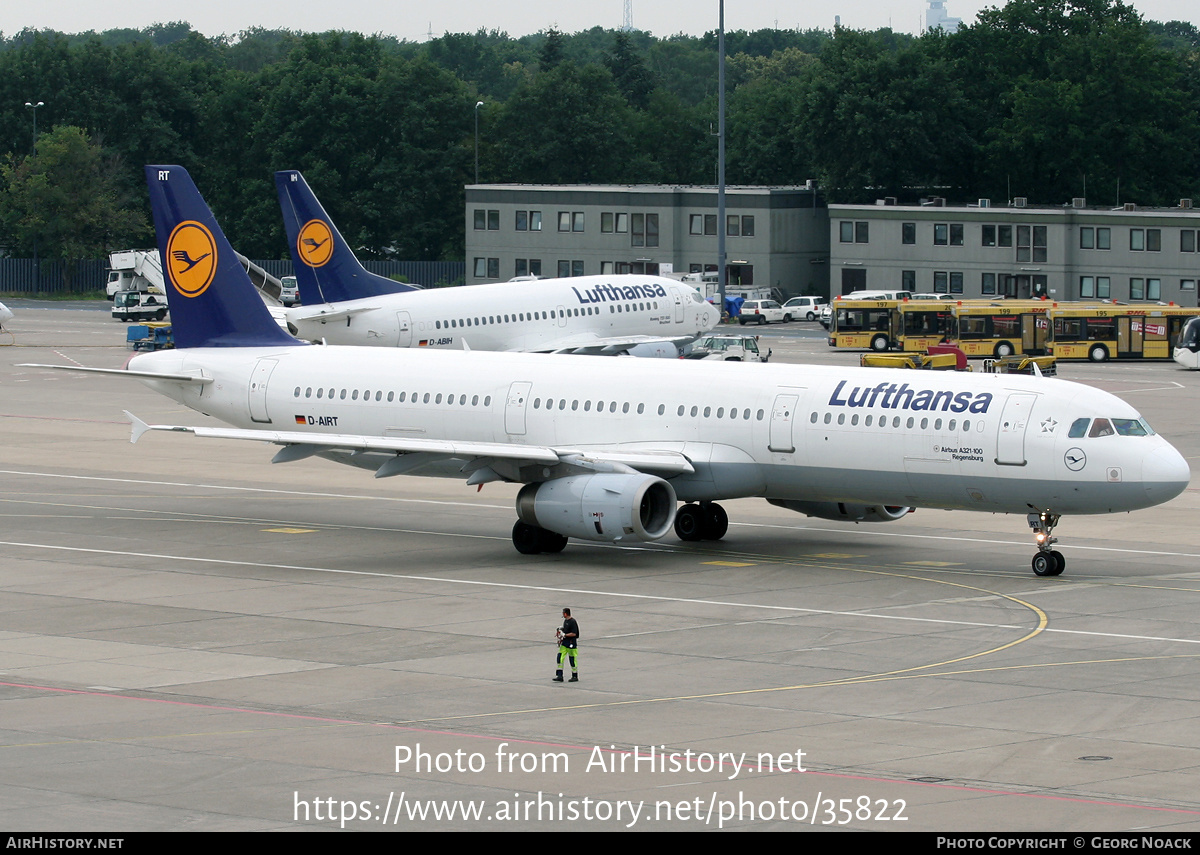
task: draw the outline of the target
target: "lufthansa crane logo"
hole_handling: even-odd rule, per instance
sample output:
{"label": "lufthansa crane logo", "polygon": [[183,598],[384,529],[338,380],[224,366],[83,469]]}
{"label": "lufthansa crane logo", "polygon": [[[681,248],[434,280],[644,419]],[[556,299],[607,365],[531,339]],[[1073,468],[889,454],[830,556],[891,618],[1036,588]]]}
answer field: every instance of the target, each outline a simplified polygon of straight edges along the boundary
{"label": "lufthansa crane logo", "polygon": [[329,261],[333,251],[332,233],[329,226],[323,221],[319,219],[312,219],[300,229],[297,240],[297,247],[298,257],[307,265],[311,267],[321,267]]}
{"label": "lufthansa crane logo", "polygon": [[212,282],[216,270],[217,252],[213,235],[207,227],[197,221],[185,221],[178,224],[172,232],[167,242],[166,251],[167,270],[171,284],[181,295],[191,298],[201,295]]}

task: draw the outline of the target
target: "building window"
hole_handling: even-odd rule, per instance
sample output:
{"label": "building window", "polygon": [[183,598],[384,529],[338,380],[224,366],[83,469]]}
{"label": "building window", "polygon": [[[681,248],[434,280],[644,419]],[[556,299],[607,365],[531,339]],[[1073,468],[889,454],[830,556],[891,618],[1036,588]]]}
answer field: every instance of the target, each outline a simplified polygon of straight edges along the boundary
{"label": "building window", "polygon": [[473,213],[474,230],[486,230],[486,220],[487,212],[483,209],[475,209]]}
{"label": "building window", "polygon": [[1111,250],[1111,229],[1107,227],[1096,227],[1096,249],[1103,250]]}
{"label": "building window", "polygon": [[996,225],[983,225],[981,233],[981,245],[985,247],[996,247]]}
{"label": "building window", "polygon": [[902,245],[916,245],[916,223],[907,222],[902,224]]}
{"label": "building window", "polygon": [[474,274],[476,278],[482,278],[499,279],[499,258],[476,257],[474,260]]}
{"label": "building window", "polygon": [[1146,251],[1157,252],[1161,251],[1161,229],[1146,229]]}
{"label": "building window", "polygon": [[902,270],[902,290],[910,292],[916,292],[916,271],[912,270]]}
{"label": "building window", "polygon": [[529,260],[529,275],[541,277],[542,273],[542,264],[540,259],[530,259]]}
{"label": "building window", "polygon": [[514,273],[516,277],[528,276],[528,259],[519,258],[515,260]]}
{"label": "building window", "polygon": [[566,278],[570,276],[571,264],[570,260],[559,260],[557,265],[559,278]]}
{"label": "building window", "polygon": [[755,218],[751,215],[746,215],[741,218],[742,237],[751,237],[755,236]]}
{"label": "building window", "polygon": [[1095,284],[1094,277],[1090,276],[1080,276],[1079,298],[1095,298]]}
{"label": "building window", "polygon": [[1161,279],[1157,278],[1148,278],[1146,281],[1146,299],[1150,301],[1161,301]]}
{"label": "building window", "polygon": [[996,274],[992,273],[983,273],[981,279],[981,295],[996,295]]}
{"label": "building window", "polygon": [[519,210],[515,212],[515,231],[528,231],[528,211]]}
{"label": "building window", "polygon": [[572,215],[572,225],[571,230],[574,232],[585,232],[584,223],[584,212],[574,212]]}
{"label": "building window", "polygon": [[842,221],[840,224],[840,242],[845,243],[869,243],[869,223],[861,221],[856,222],[852,221]]}
{"label": "building window", "polygon": [[1145,300],[1145,287],[1143,278],[1130,278],[1129,282],[1130,300]]}
{"label": "building window", "polygon": [[1180,291],[1196,291],[1196,280],[1192,279],[1182,279],[1180,282]]}
{"label": "building window", "polygon": [[949,275],[950,293],[953,294],[963,294],[963,272],[951,272]]}
{"label": "building window", "polygon": [[950,246],[964,246],[964,224],[952,224],[949,227]]}
{"label": "building window", "polygon": [[740,236],[740,217],[737,215],[727,215],[727,227],[726,232],[727,236],[731,236],[736,237]]}
{"label": "building window", "polygon": [[692,214],[689,218],[689,234],[694,235],[703,235],[703,215],[697,214]]}
{"label": "building window", "polygon": [[487,215],[487,230],[500,230],[500,214],[499,210],[488,210]]}
{"label": "building window", "polygon": [[706,214],[704,217],[704,234],[714,236],[717,234],[717,216],[714,214]]}
{"label": "building window", "polygon": [[584,276],[584,262],[581,260],[573,260],[571,263],[571,276]]}
{"label": "building window", "polygon": [[558,212],[558,232],[568,232],[571,230],[570,219],[570,212]]}
{"label": "building window", "polygon": [[947,272],[937,270],[934,274],[934,285],[933,289],[935,293],[948,293],[949,276]]}
{"label": "building window", "polygon": [[1017,237],[1016,258],[1017,262],[1025,262],[1044,263],[1047,259],[1047,226],[1037,226],[1017,225]]}
{"label": "building window", "polygon": [[945,223],[934,223],[934,235],[933,242],[935,246],[945,246],[949,244],[949,225]]}
{"label": "building window", "polygon": [[650,213],[646,215],[646,246],[651,247],[659,247],[659,215],[656,213]]}
{"label": "building window", "polygon": [[1180,233],[1180,251],[1190,253],[1196,251],[1196,230],[1184,229]]}
{"label": "building window", "polygon": [[631,233],[631,245],[635,247],[640,247],[645,245],[645,224],[644,226],[645,215],[640,213],[634,213],[632,216]]}
{"label": "building window", "polygon": [[541,211],[531,211],[519,210],[515,212],[515,230],[520,231],[540,231],[542,223],[541,215]]}
{"label": "building window", "polygon": [[615,219],[613,212],[601,212],[601,233],[614,233]]}
{"label": "building window", "polygon": [[616,225],[615,229],[616,233],[623,234],[628,232],[628,213],[616,213]]}
{"label": "building window", "polygon": [[1091,249],[1095,248],[1095,231],[1093,227],[1081,227],[1079,235],[1080,235],[1079,247],[1082,249]]}
{"label": "building window", "polygon": [[1130,251],[1145,251],[1145,233],[1142,228],[1130,229],[1129,238],[1129,247]]}
{"label": "building window", "polygon": [[999,225],[997,231],[999,247],[1007,247],[1011,248],[1013,245],[1013,227],[1010,225]]}

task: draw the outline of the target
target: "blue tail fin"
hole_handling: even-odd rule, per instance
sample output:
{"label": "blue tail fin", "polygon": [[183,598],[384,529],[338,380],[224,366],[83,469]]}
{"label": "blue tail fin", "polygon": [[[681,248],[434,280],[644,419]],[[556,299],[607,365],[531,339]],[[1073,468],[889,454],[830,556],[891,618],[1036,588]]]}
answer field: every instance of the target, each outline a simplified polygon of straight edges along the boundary
{"label": "blue tail fin", "polygon": [[172,321],[175,345],[179,348],[210,347],[273,347],[301,344],[279,327],[270,314],[186,170],[179,166],[151,164],[145,171]]}
{"label": "blue tail fin", "polygon": [[299,171],[276,171],[275,178],[301,300],[304,305],[368,298],[418,289],[369,272],[363,268],[307,184]]}

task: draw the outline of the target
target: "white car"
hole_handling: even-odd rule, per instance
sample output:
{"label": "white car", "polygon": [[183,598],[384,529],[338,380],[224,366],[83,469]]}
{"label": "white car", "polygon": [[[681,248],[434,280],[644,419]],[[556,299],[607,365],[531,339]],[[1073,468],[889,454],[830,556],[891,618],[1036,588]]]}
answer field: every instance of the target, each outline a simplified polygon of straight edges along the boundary
{"label": "white car", "polygon": [[751,322],[759,324],[774,322],[787,322],[791,320],[791,315],[774,300],[748,300],[743,303],[738,320],[741,325]]}
{"label": "white car", "polygon": [[13,313],[2,303],[0,303],[0,328],[2,328],[4,323],[13,317]]}
{"label": "white car", "polygon": [[286,307],[291,307],[299,302],[299,298],[297,280],[296,276],[283,276],[281,280],[280,302]]}
{"label": "white car", "polygon": [[794,318],[802,317],[806,320],[811,321],[816,320],[822,306],[827,301],[822,297],[801,296],[791,298],[783,304],[784,311]]}

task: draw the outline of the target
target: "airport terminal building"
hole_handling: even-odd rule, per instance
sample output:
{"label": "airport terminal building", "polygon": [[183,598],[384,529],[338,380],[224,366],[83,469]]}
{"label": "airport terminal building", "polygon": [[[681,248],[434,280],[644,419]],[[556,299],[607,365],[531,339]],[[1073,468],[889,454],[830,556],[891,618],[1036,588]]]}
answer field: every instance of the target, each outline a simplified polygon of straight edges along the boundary
{"label": "airport terminal building", "polygon": [[[1019,197],[1002,206],[983,199],[969,206],[947,206],[940,198],[923,205],[898,205],[888,198],[873,205],[827,205],[811,181],[804,187],[735,186],[727,189],[726,244],[729,287],[769,287],[786,297],[808,294],[834,296],[860,290],[905,290],[971,298],[1044,296],[1060,300],[1098,299],[1197,306],[1200,275],[1200,212],[1185,198],[1176,208],[1088,207],[1083,198],[1058,207],[1031,206]],[[715,187],[654,185],[468,185],[465,192],[466,283],[503,282],[519,276],[562,277],[599,274],[711,272],[716,270],[717,196]]]}
{"label": "airport terminal building", "polygon": [[[466,284],[504,281],[521,276],[558,277],[630,273],[693,273],[715,271],[717,258],[717,193],[715,187],[653,185],[469,185],[466,189]],[[726,188],[726,249],[729,287],[771,287],[785,294],[828,294],[829,228],[824,202],[814,187],[737,187]]]}
{"label": "airport terminal building", "polygon": [[993,207],[987,199],[970,206],[919,205],[830,205],[831,284],[834,295],[864,289],[944,293],[968,298],[1045,296],[1059,300],[1099,299],[1126,302],[1169,302],[1189,306],[1197,306],[1197,281],[1200,277],[1200,256],[1197,252],[1200,215],[1186,198],[1175,208],[1144,208],[1131,204],[1116,208],[1087,207],[1083,198],[1061,207],[1030,207],[1019,197],[1010,205]]}

